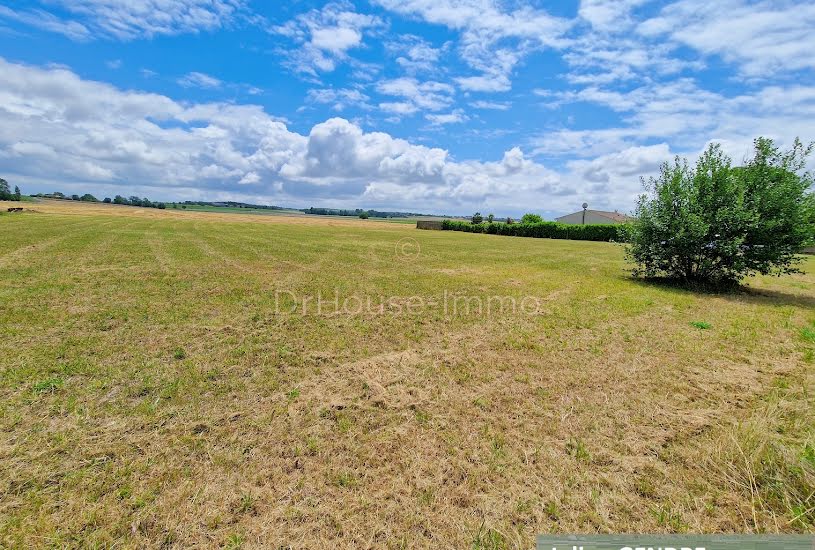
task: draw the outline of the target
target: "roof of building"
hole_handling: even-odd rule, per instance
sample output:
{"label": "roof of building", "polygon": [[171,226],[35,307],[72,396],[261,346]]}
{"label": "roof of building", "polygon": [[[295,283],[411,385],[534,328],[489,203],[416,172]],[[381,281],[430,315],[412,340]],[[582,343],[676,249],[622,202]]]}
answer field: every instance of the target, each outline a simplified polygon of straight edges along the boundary
{"label": "roof of building", "polygon": [[[614,211],[614,212],[594,210],[586,210],[587,215],[589,213],[608,218],[618,222],[625,222],[633,220],[634,218],[618,212]],[[556,220],[572,215],[577,214],[582,214],[583,210],[579,211],[556,218]]]}

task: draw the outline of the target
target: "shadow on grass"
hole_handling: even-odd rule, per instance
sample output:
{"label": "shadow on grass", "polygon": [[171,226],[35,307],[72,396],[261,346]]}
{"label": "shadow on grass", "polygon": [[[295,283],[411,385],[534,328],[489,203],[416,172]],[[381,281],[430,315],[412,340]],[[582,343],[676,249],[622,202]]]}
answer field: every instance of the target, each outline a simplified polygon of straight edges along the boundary
{"label": "shadow on grass", "polygon": [[743,302],[748,302],[765,305],[791,306],[815,309],[815,296],[789,293],[765,289],[758,289],[743,285],[731,285],[725,286],[708,284],[691,281],[676,280],[661,278],[639,278],[626,275],[625,279],[636,284],[686,295],[690,294],[714,296],[725,299]]}

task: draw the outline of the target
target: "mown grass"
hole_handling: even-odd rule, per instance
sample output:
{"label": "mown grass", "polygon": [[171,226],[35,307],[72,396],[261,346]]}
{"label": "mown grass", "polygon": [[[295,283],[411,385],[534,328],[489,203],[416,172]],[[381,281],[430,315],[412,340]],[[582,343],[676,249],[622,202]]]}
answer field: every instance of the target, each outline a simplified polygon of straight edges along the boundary
{"label": "mown grass", "polygon": [[[531,547],[538,532],[813,532],[815,421],[813,411],[815,261],[807,259],[804,276],[754,279],[739,293],[703,294],[629,279],[620,245],[422,231],[400,224],[373,224],[359,220],[242,216],[45,202],[30,206],[35,212],[0,216],[0,542],[7,546],[270,546]],[[397,298],[399,312],[309,315],[275,313],[280,291],[302,296]],[[444,296],[538,298],[540,313],[444,311]],[[405,306],[413,296],[427,305],[414,311]]]}

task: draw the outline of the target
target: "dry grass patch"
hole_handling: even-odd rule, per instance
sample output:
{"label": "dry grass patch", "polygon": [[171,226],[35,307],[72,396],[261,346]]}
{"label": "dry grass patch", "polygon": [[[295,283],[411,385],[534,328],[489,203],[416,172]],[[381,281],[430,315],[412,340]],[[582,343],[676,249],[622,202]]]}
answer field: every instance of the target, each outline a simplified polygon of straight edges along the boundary
{"label": "dry grass patch", "polygon": [[[703,295],[628,280],[618,245],[414,231],[402,224],[166,211],[43,203],[40,212],[0,218],[0,324],[4,329],[0,352],[0,539],[6,546],[172,545],[218,547],[531,547],[538,532],[812,531],[813,378],[815,278],[811,258],[804,276],[750,281],[750,291],[731,295]],[[400,306],[418,295],[429,305],[420,311],[326,315],[276,314],[276,291],[301,297],[318,293],[398,298]],[[541,315],[507,312],[445,314],[438,302],[446,291],[449,295],[539,297]],[[394,244],[407,235],[419,241],[422,255],[408,263],[394,258]]]}

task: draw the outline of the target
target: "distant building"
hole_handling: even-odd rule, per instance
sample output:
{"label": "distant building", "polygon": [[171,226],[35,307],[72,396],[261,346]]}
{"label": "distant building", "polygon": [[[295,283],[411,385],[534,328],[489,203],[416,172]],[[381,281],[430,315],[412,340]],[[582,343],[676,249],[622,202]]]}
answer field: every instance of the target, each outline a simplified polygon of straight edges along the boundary
{"label": "distant building", "polygon": [[587,209],[556,218],[556,222],[567,224],[620,224],[632,221],[634,218],[618,212],[614,212],[591,210]]}

